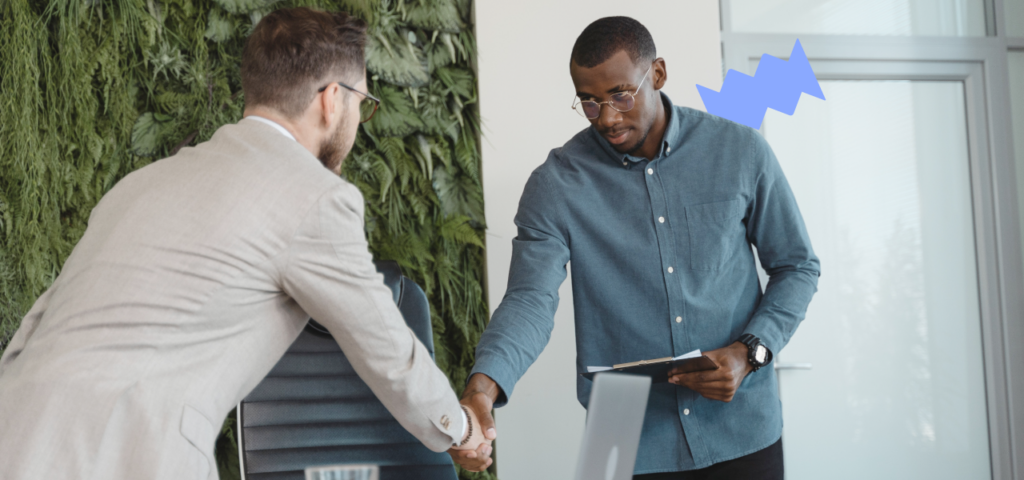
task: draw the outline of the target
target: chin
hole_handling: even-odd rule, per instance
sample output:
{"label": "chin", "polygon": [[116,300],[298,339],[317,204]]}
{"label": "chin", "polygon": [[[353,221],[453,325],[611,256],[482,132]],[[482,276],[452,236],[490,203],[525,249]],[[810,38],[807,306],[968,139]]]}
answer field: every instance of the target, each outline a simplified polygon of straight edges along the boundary
{"label": "chin", "polygon": [[624,154],[632,154],[636,152],[642,145],[638,142],[631,145],[611,145],[613,149],[619,153]]}

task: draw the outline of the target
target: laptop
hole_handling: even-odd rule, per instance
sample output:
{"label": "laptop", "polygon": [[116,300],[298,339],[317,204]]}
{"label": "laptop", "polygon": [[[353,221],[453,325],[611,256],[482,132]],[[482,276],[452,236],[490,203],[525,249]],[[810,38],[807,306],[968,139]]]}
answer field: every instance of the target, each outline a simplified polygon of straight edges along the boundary
{"label": "laptop", "polygon": [[632,476],[651,384],[651,377],[645,376],[611,373],[600,373],[595,376],[590,397],[584,436],[575,476],[575,480],[631,480]]}

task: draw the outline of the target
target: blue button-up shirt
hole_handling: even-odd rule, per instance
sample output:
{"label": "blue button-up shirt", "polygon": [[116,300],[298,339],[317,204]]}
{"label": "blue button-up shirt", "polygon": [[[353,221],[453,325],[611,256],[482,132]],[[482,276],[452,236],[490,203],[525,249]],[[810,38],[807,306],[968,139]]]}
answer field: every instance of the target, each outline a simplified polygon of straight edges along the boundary
{"label": "blue button-up shirt", "polygon": [[[669,118],[659,154],[653,161],[617,153],[591,126],[560,147],[529,178],[519,205],[508,289],[479,343],[473,373],[484,373],[495,381],[504,393],[495,406],[505,405],[516,383],[548,343],[567,263],[571,262],[577,351],[576,369],[679,355],[698,349],[705,351],[726,347],[746,332],[757,336],[776,355],[786,344],[803,317],[817,284],[820,269],[792,192],[771,149],[757,131],[709,114],[673,104],[662,94]],[[773,444],[781,437],[782,420],[775,371],[769,366],[747,376],[730,403],[707,399],[684,387],[663,383],[652,386],[634,473],[638,474],[690,470],[750,454]],[[577,375],[578,400],[587,407],[591,381]],[[762,294],[752,245],[769,278]]]}

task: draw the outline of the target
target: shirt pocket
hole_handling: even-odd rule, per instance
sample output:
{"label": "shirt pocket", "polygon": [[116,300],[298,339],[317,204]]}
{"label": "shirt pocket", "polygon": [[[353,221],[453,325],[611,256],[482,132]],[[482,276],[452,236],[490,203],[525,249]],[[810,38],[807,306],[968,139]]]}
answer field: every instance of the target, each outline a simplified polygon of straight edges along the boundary
{"label": "shirt pocket", "polygon": [[745,229],[741,221],[746,209],[746,204],[740,199],[710,203],[685,207],[685,214],[690,247],[690,268],[694,270],[715,271],[724,266],[733,252],[738,238],[745,238]]}

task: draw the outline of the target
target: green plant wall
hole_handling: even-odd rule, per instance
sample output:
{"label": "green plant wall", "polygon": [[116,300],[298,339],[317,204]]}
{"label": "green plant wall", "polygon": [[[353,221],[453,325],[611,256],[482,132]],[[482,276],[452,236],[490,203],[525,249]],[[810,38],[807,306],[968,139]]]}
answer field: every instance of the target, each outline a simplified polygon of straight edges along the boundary
{"label": "green plant wall", "polygon": [[[425,288],[431,303],[437,362],[456,386],[462,386],[473,361],[473,350],[488,318],[484,295],[483,243],[484,219],[480,176],[479,131],[471,0],[0,0],[0,351],[8,344],[22,317],[55,277],[86,227],[89,214],[102,195],[127,173],[209,138],[219,126],[240,120],[243,106],[239,74],[240,57],[246,36],[263,15],[277,8],[300,6],[346,11],[368,21],[367,57],[369,90],[384,101],[374,120],[362,126],[354,149],[344,164],[343,175],[362,190],[367,202],[366,225],[372,251],[377,258],[398,260],[405,273]],[[238,478],[234,422],[229,416],[216,448],[222,478]],[[460,472],[462,478],[493,478],[493,474]]]}

